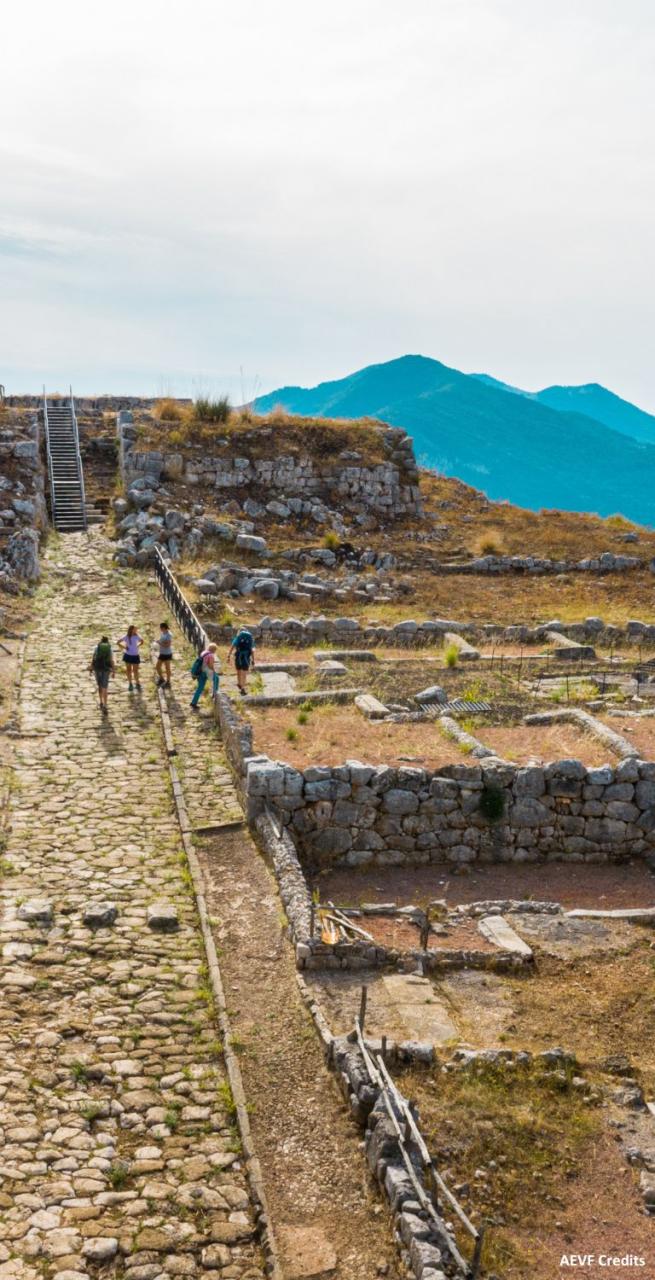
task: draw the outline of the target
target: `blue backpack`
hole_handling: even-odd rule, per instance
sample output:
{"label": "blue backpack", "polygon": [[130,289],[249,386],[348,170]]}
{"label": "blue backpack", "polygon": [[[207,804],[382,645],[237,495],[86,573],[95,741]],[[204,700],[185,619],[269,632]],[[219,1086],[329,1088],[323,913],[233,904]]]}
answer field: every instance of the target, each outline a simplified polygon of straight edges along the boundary
{"label": "blue backpack", "polygon": [[195,659],[190,669],[191,675],[196,679],[198,679],[203,670],[203,659],[201,653]]}
{"label": "blue backpack", "polygon": [[235,652],[238,657],[249,661],[254,645],[252,634],[249,631],[244,629],[239,632],[235,641]]}

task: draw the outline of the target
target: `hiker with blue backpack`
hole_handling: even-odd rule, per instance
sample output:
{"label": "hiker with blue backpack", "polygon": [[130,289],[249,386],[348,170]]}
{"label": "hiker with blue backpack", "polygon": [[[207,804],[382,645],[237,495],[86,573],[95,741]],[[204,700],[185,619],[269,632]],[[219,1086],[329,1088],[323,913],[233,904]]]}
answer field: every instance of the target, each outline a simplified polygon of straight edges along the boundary
{"label": "hiker with blue backpack", "polygon": [[239,692],[242,696],[246,696],[247,675],[250,668],[255,666],[254,650],[255,646],[254,639],[250,631],[246,628],[240,628],[232,640],[227,658],[229,665],[233,655]]}
{"label": "hiker with blue backpack", "polygon": [[207,684],[210,674],[212,678],[212,696],[215,697],[219,687],[219,676],[215,666],[216,644],[211,644],[197,656],[191,668],[191,673],[197,681],[196,688],[190,705],[193,709],[197,709],[199,700]]}

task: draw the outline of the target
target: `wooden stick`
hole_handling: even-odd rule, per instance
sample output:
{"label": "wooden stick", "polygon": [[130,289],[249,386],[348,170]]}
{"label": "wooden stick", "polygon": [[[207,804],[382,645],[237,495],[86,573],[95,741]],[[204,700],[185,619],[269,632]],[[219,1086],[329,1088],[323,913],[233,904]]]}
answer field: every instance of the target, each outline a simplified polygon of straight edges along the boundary
{"label": "wooden stick", "polygon": [[361,989],[361,993],[359,1015],[359,1027],[363,1037],[367,1003],[367,986],[363,985]]}

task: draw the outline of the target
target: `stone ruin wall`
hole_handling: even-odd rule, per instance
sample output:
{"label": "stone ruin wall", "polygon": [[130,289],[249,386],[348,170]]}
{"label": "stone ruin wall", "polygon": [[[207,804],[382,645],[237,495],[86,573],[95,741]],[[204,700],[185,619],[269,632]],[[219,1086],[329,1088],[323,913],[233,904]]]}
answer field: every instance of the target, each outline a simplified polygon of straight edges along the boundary
{"label": "stone ruin wall", "polygon": [[[471,863],[558,861],[608,863],[636,857],[655,861],[655,763],[628,759],[614,766],[587,768],[580,760],[562,760],[543,766],[520,767],[495,758],[473,765],[455,764],[433,771],[407,767],[372,766],[351,761],[339,766],[314,766],[301,770],[257,756],[246,764],[245,786],[251,820],[268,809],[293,838],[302,864],[308,871],[332,866],[391,865],[416,866],[432,862]],[[492,823],[480,809],[482,795],[492,789],[503,796],[503,817]]]}
{"label": "stone ruin wall", "polygon": [[356,452],[344,451],[332,459],[318,460],[306,453],[299,456],[276,454],[276,433],[271,434],[269,456],[257,457],[198,453],[191,458],[175,451],[141,450],[136,447],[137,432],[126,413],[118,413],[118,426],[121,469],[126,488],[138,478],[149,478],[215,489],[219,498],[242,494],[249,496],[260,491],[270,496],[328,499],[337,508],[353,510],[369,509],[388,519],[422,515],[418,473],[411,439],[399,428],[380,428],[389,457],[378,464],[364,465]]}

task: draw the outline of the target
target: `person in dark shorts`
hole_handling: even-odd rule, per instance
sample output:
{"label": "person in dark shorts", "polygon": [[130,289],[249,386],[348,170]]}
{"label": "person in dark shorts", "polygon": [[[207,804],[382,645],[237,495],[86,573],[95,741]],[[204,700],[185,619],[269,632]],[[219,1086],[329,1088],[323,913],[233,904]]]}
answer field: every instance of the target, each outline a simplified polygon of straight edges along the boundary
{"label": "person in dark shorts", "polygon": [[231,643],[227,659],[229,665],[233,655],[239,691],[241,696],[245,696],[247,691],[247,679],[248,671],[255,666],[254,650],[255,644],[253,636],[247,628],[240,628]]}
{"label": "person in dark shorts", "polygon": [[108,707],[107,702],[109,678],[115,674],[115,665],[111,645],[106,635],[101,638],[93,653],[89,667],[89,671],[95,675],[98,691],[100,708],[103,715],[108,715]]}
{"label": "person in dark shorts", "polygon": [[156,665],[157,679],[157,687],[171,688],[171,666],[173,658],[173,637],[169,628],[169,624],[166,620],[160,624],[160,631],[157,643],[158,647],[158,659]]}
{"label": "person in dark shorts", "polygon": [[139,649],[143,642],[143,640],[138,633],[136,626],[130,624],[126,635],[118,641],[118,645],[124,651],[123,656],[130,691],[135,687],[140,688],[139,671],[140,660]]}

